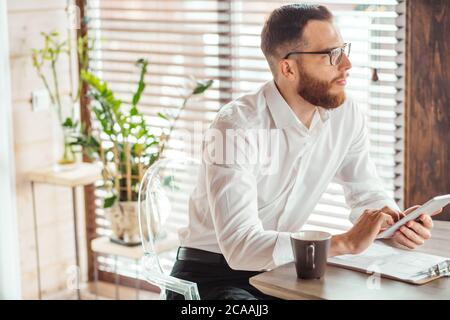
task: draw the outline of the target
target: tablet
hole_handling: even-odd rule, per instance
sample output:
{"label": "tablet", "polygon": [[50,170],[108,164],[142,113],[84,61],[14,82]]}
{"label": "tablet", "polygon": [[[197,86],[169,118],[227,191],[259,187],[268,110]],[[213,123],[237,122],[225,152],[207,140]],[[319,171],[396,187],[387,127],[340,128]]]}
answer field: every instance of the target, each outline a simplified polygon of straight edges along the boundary
{"label": "tablet", "polygon": [[377,237],[377,239],[387,238],[392,236],[396,232],[398,228],[410,221],[417,219],[420,215],[425,214],[429,214],[440,209],[444,207],[450,203],[450,194],[445,195],[436,196],[406,216],[384,231],[380,233]]}

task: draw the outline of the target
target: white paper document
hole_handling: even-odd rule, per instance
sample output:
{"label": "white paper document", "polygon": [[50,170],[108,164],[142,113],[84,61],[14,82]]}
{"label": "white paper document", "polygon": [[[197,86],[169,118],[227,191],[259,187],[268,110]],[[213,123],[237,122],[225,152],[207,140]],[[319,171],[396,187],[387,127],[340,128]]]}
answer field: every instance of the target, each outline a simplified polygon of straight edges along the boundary
{"label": "white paper document", "polygon": [[355,255],[345,255],[329,258],[328,263],[341,266],[345,266],[363,271],[373,273],[378,273],[403,280],[414,281],[432,276],[433,270],[442,266],[446,268],[450,268],[450,258],[395,248],[381,242],[377,241],[361,254]]}

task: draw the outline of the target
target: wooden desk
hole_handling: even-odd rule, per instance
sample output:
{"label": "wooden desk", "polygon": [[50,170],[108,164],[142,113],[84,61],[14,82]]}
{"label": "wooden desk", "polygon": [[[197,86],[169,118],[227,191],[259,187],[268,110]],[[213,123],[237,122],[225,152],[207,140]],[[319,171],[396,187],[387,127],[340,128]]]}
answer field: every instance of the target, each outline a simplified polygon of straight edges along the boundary
{"label": "wooden desk", "polygon": [[[290,263],[250,278],[250,284],[266,294],[280,298],[292,300],[319,299],[450,299],[450,277],[444,277],[423,285],[415,285],[389,279],[381,278],[379,288],[367,284],[373,282],[373,276],[360,272],[349,270],[328,265],[324,278],[317,280],[305,280],[297,279],[294,263]],[[417,251],[450,257],[450,222],[435,221],[435,226],[432,232],[432,237]]]}

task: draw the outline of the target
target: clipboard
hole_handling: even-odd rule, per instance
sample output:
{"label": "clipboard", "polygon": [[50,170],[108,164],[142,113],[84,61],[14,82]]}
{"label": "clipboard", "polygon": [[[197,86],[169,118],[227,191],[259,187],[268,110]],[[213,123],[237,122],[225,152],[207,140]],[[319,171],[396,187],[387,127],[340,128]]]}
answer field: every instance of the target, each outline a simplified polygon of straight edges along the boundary
{"label": "clipboard", "polygon": [[356,271],[372,274],[377,273],[382,277],[412,284],[421,285],[442,277],[450,276],[450,258],[395,248],[380,241],[376,241],[364,252],[357,255],[346,255],[334,257],[328,259],[328,264]]}

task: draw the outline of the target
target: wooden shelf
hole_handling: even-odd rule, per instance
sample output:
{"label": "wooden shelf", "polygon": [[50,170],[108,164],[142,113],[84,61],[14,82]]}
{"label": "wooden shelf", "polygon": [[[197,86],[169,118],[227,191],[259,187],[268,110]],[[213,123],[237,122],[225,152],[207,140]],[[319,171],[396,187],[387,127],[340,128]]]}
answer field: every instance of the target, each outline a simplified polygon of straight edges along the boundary
{"label": "wooden shelf", "polygon": [[143,249],[141,245],[133,246],[134,247],[129,247],[111,242],[108,237],[100,237],[92,240],[91,244],[91,248],[94,252],[102,254],[115,255],[137,260],[143,256]]}
{"label": "wooden shelf", "polygon": [[33,182],[51,184],[70,187],[82,186],[90,184],[102,178],[101,173],[101,168],[95,164],[82,162],[76,164],[73,168],[69,168],[60,170],[55,170],[55,167],[51,166],[34,170],[28,173],[28,178]]}
{"label": "wooden shelf", "polygon": [[[94,252],[103,254],[114,255],[120,256],[132,259],[139,259],[144,255],[143,249],[141,245],[130,247],[125,246],[121,245],[111,242],[108,237],[101,237],[94,239],[91,243],[91,248]],[[176,235],[173,235],[158,241],[155,244],[155,251],[158,253],[166,252],[177,248],[179,244],[178,239]]]}

